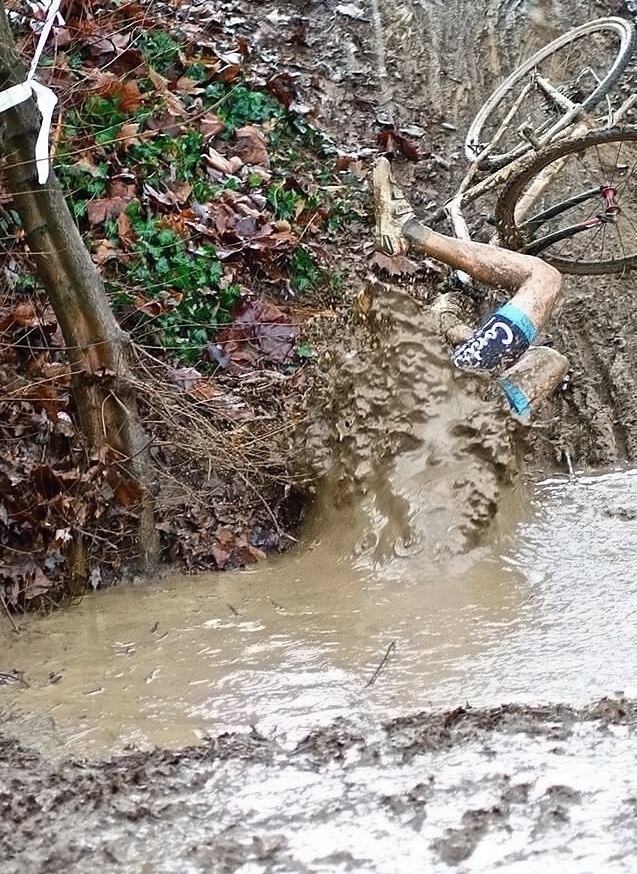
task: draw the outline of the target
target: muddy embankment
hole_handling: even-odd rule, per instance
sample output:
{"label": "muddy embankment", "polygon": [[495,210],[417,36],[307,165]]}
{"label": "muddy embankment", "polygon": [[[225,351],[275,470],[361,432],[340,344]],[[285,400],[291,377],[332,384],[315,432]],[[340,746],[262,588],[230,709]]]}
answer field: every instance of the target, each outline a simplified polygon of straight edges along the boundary
{"label": "muddy embankment", "polygon": [[[341,4],[315,0],[280,4],[256,26],[256,39],[275,54],[279,63],[303,79],[309,102],[319,107],[318,122],[332,133],[336,142],[354,151],[374,146],[379,123],[392,118],[399,125],[423,134],[419,143],[424,159],[399,169],[401,181],[422,214],[445,200],[465,173],[462,139],[473,116],[493,88],[524,57],[569,28],[593,18],[618,12],[624,5],[618,0],[486,0],[477,4],[456,0],[429,0]],[[604,466],[637,459],[637,352],[634,277],[567,278],[564,301],[548,326],[548,340],[569,358],[573,369],[570,389],[546,404],[531,446],[539,465],[563,465],[567,454],[576,465]],[[635,87],[635,75],[629,73],[623,82],[624,89]],[[246,4],[226,4],[250,17]]]}

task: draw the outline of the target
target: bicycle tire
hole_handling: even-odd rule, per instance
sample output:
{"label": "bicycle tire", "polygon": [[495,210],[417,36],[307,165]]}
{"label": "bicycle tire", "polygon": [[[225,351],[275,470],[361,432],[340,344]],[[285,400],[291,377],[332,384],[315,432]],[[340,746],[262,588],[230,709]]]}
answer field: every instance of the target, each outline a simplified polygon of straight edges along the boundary
{"label": "bicycle tire", "polygon": [[[507,182],[496,204],[495,214],[498,237],[501,243],[508,248],[523,251],[527,243],[524,232],[524,221],[519,226],[515,220],[516,208],[527,184],[552,162],[569,154],[576,154],[588,148],[622,141],[637,142],[637,125],[633,125],[592,132],[580,138],[561,141],[541,150],[517,173]],[[623,273],[637,268],[637,251],[635,255],[610,260],[584,262],[556,257],[540,257],[563,273],[577,275],[601,275],[613,273]],[[535,247],[541,241],[534,240]]]}
{"label": "bicycle tire", "polygon": [[[531,56],[528,60],[507,77],[485,102],[470,126],[465,139],[465,153],[469,161],[475,161],[475,144],[480,142],[480,135],[490,115],[499,105],[512,88],[542,61],[569,44],[586,36],[609,29],[619,34],[621,39],[621,47],[613,64],[605,77],[596,88],[583,103],[584,110],[590,111],[604,98],[617,82],[626,68],[637,45],[637,30],[631,22],[618,17],[609,16],[586,23],[563,34]],[[502,167],[531,148],[531,143],[508,152],[485,156],[479,165],[486,170],[494,170]]]}

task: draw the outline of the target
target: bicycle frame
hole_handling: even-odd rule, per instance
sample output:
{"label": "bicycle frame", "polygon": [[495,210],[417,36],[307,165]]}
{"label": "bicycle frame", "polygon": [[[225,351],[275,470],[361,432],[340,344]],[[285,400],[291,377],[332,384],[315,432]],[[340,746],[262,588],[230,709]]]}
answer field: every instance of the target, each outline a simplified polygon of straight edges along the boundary
{"label": "bicycle frame", "polygon": [[[485,151],[473,162],[454,196],[434,213],[426,219],[427,224],[434,224],[446,218],[450,221],[455,236],[459,239],[471,240],[471,235],[462,208],[508,181],[527,161],[529,149],[524,149],[520,155],[503,167],[494,171],[475,184],[471,184],[480,172],[479,162]],[[538,148],[562,139],[577,139],[596,127],[588,116],[575,122],[582,114],[582,107],[573,103],[559,93],[560,108],[567,110],[562,120],[550,129],[551,138],[547,140],[548,134],[542,138]],[[610,221],[619,208],[610,191],[606,191],[605,213],[585,222],[578,223],[530,244],[522,250],[528,254],[538,254],[551,244]],[[580,193],[556,206],[533,217],[521,225],[529,231],[535,230],[547,221],[588,200],[598,197],[605,198],[603,185]],[[555,166],[544,169],[518,206],[516,217],[521,219],[530,212],[534,204],[565,164],[558,161]],[[523,90],[492,140],[489,148],[493,148],[505,132],[511,120],[532,84]],[[616,125],[637,103],[637,95],[633,94],[619,107],[610,120],[609,127]],[[472,286],[472,278],[461,271],[455,271],[454,276],[463,285]],[[557,99],[549,83],[544,79],[542,89]],[[498,244],[497,233],[490,241],[493,246]],[[535,144],[530,144],[531,149],[536,150]]]}

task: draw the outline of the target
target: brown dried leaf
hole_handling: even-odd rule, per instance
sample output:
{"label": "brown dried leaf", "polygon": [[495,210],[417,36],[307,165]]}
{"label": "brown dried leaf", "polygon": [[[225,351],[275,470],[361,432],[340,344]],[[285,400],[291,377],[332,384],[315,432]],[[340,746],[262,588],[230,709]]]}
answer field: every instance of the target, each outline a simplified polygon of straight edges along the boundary
{"label": "brown dried leaf", "polygon": [[119,109],[126,114],[131,113],[138,109],[142,104],[143,100],[140,90],[136,82],[132,81],[123,81],[112,73],[108,72],[104,73],[100,72],[95,90],[101,96],[116,101]]}
{"label": "brown dried leaf", "polygon": [[281,72],[271,77],[267,82],[267,87],[276,98],[288,109],[296,98],[296,91],[293,78],[288,72]]}
{"label": "brown dried leaf", "polygon": [[127,508],[135,507],[140,505],[144,492],[142,485],[137,480],[130,478],[125,479],[121,479],[114,484],[111,481],[111,485],[116,500],[123,506]]}
{"label": "brown dried leaf", "polygon": [[246,125],[236,131],[236,143],[234,147],[235,152],[245,164],[250,164],[270,168],[270,162],[266,146],[267,141],[263,130],[255,125]]}
{"label": "brown dried leaf", "polygon": [[120,129],[118,137],[122,147],[125,150],[132,146],[140,145],[142,141],[138,135],[140,123],[125,122]]}
{"label": "brown dried leaf", "polygon": [[420,153],[416,145],[404,135],[394,128],[382,130],[378,134],[377,139],[379,147],[385,152],[389,154],[401,154],[409,160],[415,162],[420,160]]}
{"label": "brown dried leaf", "polygon": [[219,335],[218,342],[234,364],[252,366],[259,360],[264,358],[279,364],[287,363],[292,359],[299,337],[299,326],[291,321],[289,316],[273,304],[262,300],[246,301],[238,310],[231,325],[223,329]]}
{"label": "brown dried leaf", "polygon": [[116,259],[119,255],[119,251],[115,245],[110,241],[105,239],[97,242],[92,257],[94,262],[99,266],[101,266],[110,260]]}
{"label": "brown dried leaf", "polygon": [[183,116],[187,113],[180,99],[168,88],[168,80],[149,67],[148,70],[148,76],[151,82],[163,98],[170,114],[174,116]]}
{"label": "brown dried leaf", "polygon": [[126,212],[121,212],[117,219],[117,229],[119,238],[125,248],[130,248],[137,238],[131,221]]}
{"label": "brown dried leaf", "polygon": [[215,137],[225,129],[225,122],[220,117],[213,113],[209,113],[199,120],[199,131],[206,137]]}
{"label": "brown dried leaf", "polygon": [[93,200],[87,205],[87,216],[90,224],[94,226],[101,223],[110,218],[117,218],[123,211],[126,207],[130,199],[118,196],[116,197]]}
{"label": "brown dried leaf", "polygon": [[145,298],[143,295],[136,295],[134,299],[135,307],[135,312],[141,312],[151,317],[156,317],[180,304],[183,298],[183,293],[172,290],[170,291],[163,291],[160,298],[152,299]]}
{"label": "brown dried leaf", "polygon": [[205,89],[199,86],[191,79],[185,76],[179,78],[175,84],[176,90],[182,94],[190,96],[195,96],[204,92]]}
{"label": "brown dried leaf", "polygon": [[370,263],[373,266],[392,275],[413,274],[420,270],[421,266],[403,255],[387,255],[381,252],[376,252],[372,257]]}
{"label": "brown dried leaf", "polygon": [[52,582],[39,567],[34,567],[30,572],[25,575],[25,581],[24,596],[25,600],[29,601],[48,592],[52,586]]}

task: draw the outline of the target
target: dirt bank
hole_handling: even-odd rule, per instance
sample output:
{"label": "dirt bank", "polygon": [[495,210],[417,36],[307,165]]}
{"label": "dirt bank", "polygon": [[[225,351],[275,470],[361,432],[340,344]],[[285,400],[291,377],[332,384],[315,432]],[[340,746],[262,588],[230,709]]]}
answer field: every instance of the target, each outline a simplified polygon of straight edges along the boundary
{"label": "dirt bank", "polygon": [[[283,3],[255,23],[248,4],[228,3],[219,5],[246,17],[246,32],[251,29],[260,45],[267,46],[279,62],[303,81],[308,102],[317,109],[318,120],[342,146],[354,152],[376,147],[380,124],[392,119],[420,151],[419,161],[401,167],[402,179],[422,214],[443,201],[464,173],[463,139],[466,128],[485,97],[518,61],[568,28],[601,15],[619,12],[623,3],[564,0],[489,0],[469,5],[462,0],[380,3],[379,17],[374,17],[374,4],[356,3],[339,5],[321,0],[306,0],[301,4]],[[579,465],[607,465],[637,458],[637,351],[633,277],[567,281],[565,300],[548,327],[550,342],[569,357],[573,370],[570,389],[546,405],[540,430],[533,441],[534,457],[542,464],[564,464],[567,453]],[[625,87],[635,87],[634,73],[625,78]],[[478,229],[483,219],[476,215],[474,223]]]}
{"label": "dirt bank", "polygon": [[[0,856],[5,874],[70,871],[185,872],[306,872],[360,870],[388,873],[412,869],[418,858],[436,872],[472,859],[486,872],[494,863],[537,864],[555,856],[556,842],[569,846],[574,855],[604,826],[616,841],[624,834],[624,824],[634,820],[634,797],[616,773],[621,761],[607,763],[614,785],[575,771],[620,732],[627,747],[636,745],[637,702],[606,698],[590,708],[505,706],[487,710],[458,709],[435,716],[427,713],[365,728],[344,721],[311,734],[290,750],[258,734],[224,735],[197,749],[129,755],[102,763],[70,762],[56,766],[8,740],[0,741]],[[617,854],[602,855],[604,871],[624,871],[633,847],[629,840]],[[600,814],[599,795],[609,807]],[[582,824],[584,815],[600,817]]]}

